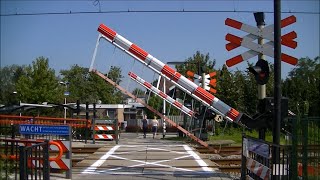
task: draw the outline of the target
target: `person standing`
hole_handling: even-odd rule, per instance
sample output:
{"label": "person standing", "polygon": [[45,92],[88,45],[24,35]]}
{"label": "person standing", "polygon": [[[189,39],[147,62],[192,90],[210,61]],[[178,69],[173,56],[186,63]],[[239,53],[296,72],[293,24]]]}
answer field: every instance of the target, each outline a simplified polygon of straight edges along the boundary
{"label": "person standing", "polygon": [[142,121],[142,127],[144,135],[144,138],[146,138],[146,134],[148,127],[147,115],[146,117],[145,115]]}
{"label": "person standing", "polygon": [[156,115],[152,121],[152,126],[153,138],[153,140],[157,132],[158,126],[158,120],[156,119]]}

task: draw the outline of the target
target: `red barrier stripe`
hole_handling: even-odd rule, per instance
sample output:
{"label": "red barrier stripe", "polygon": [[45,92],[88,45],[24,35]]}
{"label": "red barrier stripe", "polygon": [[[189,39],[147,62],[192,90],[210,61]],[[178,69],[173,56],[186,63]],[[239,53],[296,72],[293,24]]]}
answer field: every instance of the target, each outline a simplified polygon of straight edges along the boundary
{"label": "red barrier stripe", "polygon": [[136,56],[140,59],[144,61],[146,58],[148,54],[148,53],[136,45],[134,44],[133,43],[129,49],[129,53],[130,52]]}
{"label": "red barrier stripe", "polygon": [[166,98],[168,96],[161,91],[159,93],[159,94],[161,97]]}
{"label": "red barrier stripe", "polygon": [[282,61],[292,65],[296,65],[298,61],[298,59],[296,58],[283,53],[281,55],[281,59]]}
{"label": "red barrier stripe", "polygon": [[281,44],[294,49],[297,47],[297,42],[292,39],[298,38],[297,37],[297,35],[295,31],[291,31],[291,32],[286,34],[282,36],[281,37]]}
{"label": "red barrier stripe", "polygon": [[214,100],[214,96],[202,88],[200,87],[198,87],[194,92],[194,94],[203,100],[207,103],[211,105],[212,101]]}
{"label": "red barrier stripe", "polygon": [[103,24],[100,24],[99,28],[98,29],[99,32],[108,38],[113,41],[116,35],[116,32],[109,28]]}
{"label": "red barrier stripe", "polygon": [[290,16],[282,20],[281,21],[281,28],[285,27],[296,22],[296,18],[293,14],[292,16]]}
{"label": "red barrier stripe", "polygon": [[172,78],[172,80],[176,82],[180,79],[181,75],[180,73],[176,72]]}
{"label": "red barrier stripe", "polygon": [[225,25],[227,25],[235,28],[240,30],[242,26],[242,23],[238,21],[228,18],[225,20]]}
{"label": "red barrier stripe", "polygon": [[291,32],[281,36],[281,39],[284,40],[284,39],[287,40],[292,40],[296,38],[297,38],[297,33],[295,31],[291,31]]}
{"label": "red barrier stripe", "polygon": [[292,40],[288,40],[290,41],[283,39],[285,40],[281,40],[281,44],[294,49],[297,47],[297,42]]}
{"label": "red barrier stripe", "polygon": [[239,112],[236,110],[232,108],[231,109],[228,113],[227,115],[230,119],[231,118],[234,122],[239,115]]}
{"label": "red barrier stripe", "polygon": [[229,44],[225,44],[227,45],[225,46],[227,51],[230,51],[240,46],[240,45],[235,44],[231,43],[227,43]]}
{"label": "red barrier stripe", "polygon": [[144,85],[150,89],[152,86],[149,82],[144,82]]}
{"label": "red barrier stripe", "polygon": [[183,105],[179,102],[177,101],[175,101],[174,104],[175,105],[180,108],[182,108]]}
{"label": "red barrier stripe", "polygon": [[234,44],[241,45],[242,40],[243,39],[239,37],[228,33],[225,38],[228,42],[229,41]]}
{"label": "red barrier stripe", "polygon": [[164,66],[161,71],[161,73],[165,74],[165,75],[171,79],[174,75],[176,71],[167,65],[164,65]]}
{"label": "red barrier stripe", "polygon": [[129,72],[128,75],[133,78],[136,79],[137,77],[137,75],[131,72]]}
{"label": "red barrier stripe", "polygon": [[239,56],[236,56],[226,61],[226,65],[229,67],[231,67],[243,61],[243,59],[241,55],[237,55]]}

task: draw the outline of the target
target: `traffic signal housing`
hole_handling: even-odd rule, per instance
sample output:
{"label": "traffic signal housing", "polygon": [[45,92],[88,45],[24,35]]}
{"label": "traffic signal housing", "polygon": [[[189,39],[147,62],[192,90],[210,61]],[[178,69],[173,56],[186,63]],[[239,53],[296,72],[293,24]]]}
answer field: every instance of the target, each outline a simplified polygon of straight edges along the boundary
{"label": "traffic signal housing", "polygon": [[253,73],[253,74],[255,77],[257,83],[261,85],[263,85],[267,83],[269,79],[269,76],[270,72],[268,62],[262,59],[259,59],[255,66],[250,67],[248,68],[249,72]]}

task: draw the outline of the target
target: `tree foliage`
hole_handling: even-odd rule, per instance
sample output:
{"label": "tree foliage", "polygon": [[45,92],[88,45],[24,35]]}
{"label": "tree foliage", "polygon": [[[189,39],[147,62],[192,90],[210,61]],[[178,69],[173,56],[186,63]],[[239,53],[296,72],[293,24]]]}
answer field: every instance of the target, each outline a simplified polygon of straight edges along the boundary
{"label": "tree foliage", "polygon": [[303,112],[303,105],[306,101],[310,106],[309,111],[309,115],[316,116],[320,116],[319,105],[320,107],[320,58],[319,56],[314,59],[307,58],[309,57],[299,59],[298,64],[289,74],[289,76],[283,83],[283,95],[289,98],[289,109],[295,112],[299,109],[300,112]]}
{"label": "tree foliage", "polygon": [[16,84],[20,77],[26,75],[25,69],[27,68],[25,66],[11,65],[12,66],[7,66],[3,68],[0,69],[0,85],[1,83],[0,90],[0,104],[6,105],[9,104],[17,103],[17,98],[14,93],[15,91],[16,93]]}
{"label": "tree foliage", "polygon": [[[73,102],[79,100],[84,103],[86,102],[93,103],[97,102],[100,99],[102,103],[109,104],[122,103],[122,97],[121,93],[117,91],[117,89],[110,84],[106,82],[98,76],[94,74],[90,73],[88,68],[81,67],[77,65],[73,65],[70,70],[63,70],[60,72],[63,77],[62,80],[69,83],[70,97],[67,97]],[[121,81],[121,69],[118,67],[111,67],[110,71],[106,75],[115,82],[120,83]]]}
{"label": "tree foliage", "polygon": [[[75,102],[79,99],[83,103],[87,102],[92,103],[100,100],[105,104],[123,103],[123,95],[113,86],[94,74],[88,72],[88,68],[81,67],[76,64],[69,69],[60,71],[61,77],[55,75],[55,71],[49,67],[49,60],[44,57],[38,57],[31,65],[25,66],[12,65],[4,67],[0,69],[0,78],[1,82],[0,91],[0,104],[8,105],[19,101],[30,103],[36,103],[49,102],[62,104],[64,99],[63,91],[69,91],[68,102]],[[191,57],[187,58],[185,63],[176,67],[181,74],[186,74],[187,69],[197,73],[199,68],[207,73],[209,72],[216,71],[217,87],[217,92],[216,96],[230,106],[240,111],[251,115],[255,113],[258,100],[257,93],[257,85],[253,75],[247,71],[238,71],[231,72],[225,65],[220,69],[214,70],[215,60],[211,60],[209,54],[204,55],[198,51]],[[309,111],[309,115],[320,116],[319,105],[320,107],[320,90],[319,83],[320,72],[319,57],[312,59],[307,57],[300,59],[297,65],[282,82],[282,95],[289,98],[289,109],[297,114],[298,109],[302,111],[302,106],[306,101],[310,106]],[[106,75],[118,84],[121,82],[121,67],[111,67],[109,72]],[[273,98],[274,80],[273,65],[270,65],[270,78],[266,86],[266,95]],[[153,107],[161,113],[163,100],[156,96],[151,96],[148,102]],[[139,89],[135,89],[133,93],[140,96],[146,93]],[[59,81],[70,82],[68,87],[60,85]],[[150,118],[156,115],[149,111],[147,113]],[[171,108],[170,112],[177,114],[180,112]],[[16,96],[12,96],[13,91],[17,92]],[[184,95],[182,92],[180,99],[184,99]],[[190,97],[187,96],[187,101],[190,102]]]}
{"label": "tree foliage", "polygon": [[21,75],[16,83],[16,88],[20,101],[31,103],[37,103],[35,104],[46,102],[56,102],[60,99],[62,99],[62,92],[60,88],[58,88],[58,79],[55,75],[55,71],[49,67],[48,58],[40,57],[35,60],[32,64],[25,68],[25,75]]}

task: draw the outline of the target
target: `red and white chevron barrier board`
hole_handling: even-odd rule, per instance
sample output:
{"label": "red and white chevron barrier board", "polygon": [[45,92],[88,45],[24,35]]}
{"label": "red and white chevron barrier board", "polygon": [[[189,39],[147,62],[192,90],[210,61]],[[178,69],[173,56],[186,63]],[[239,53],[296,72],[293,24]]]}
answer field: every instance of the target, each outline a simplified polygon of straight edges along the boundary
{"label": "red and white chevron barrier board", "polygon": [[95,128],[96,131],[112,131],[116,129],[112,126],[100,125],[96,125]]}
{"label": "red and white chevron barrier board", "polygon": [[[69,152],[71,148],[71,146],[70,141],[56,140],[51,140],[58,143],[59,143],[63,151],[63,153]],[[50,151],[51,150],[56,150],[58,151],[59,149],[56,145],[52,144],[49,146]]]}
{"label": "red and white chevron barrier board", "polygon": [[134,80],[138,83],[154,93],[171,104],[172,105],[177,108],[183,112],[187,115],[189,116],[193,116],[194,114],[194,112],[179,102],[175,100],[160,90],[153,86],[148,82],[141,78],[135,74],[131,72],[128,73],[129,77]]}
{"label": "red and white chevron barrier board", "polygon": [[266,166],[265,166],[262,164],[256,161],[251,158],[247,158],[246,166],[248,170],[252,171],[255,174],[264,180],[269,180],[270,178],[270,173],[271,173],[270,169]]}
{"label": "red and white chevron barrier board", "polygon": [[[241,62],[249,59],[258,55],[261,53],[274,58],[273,44],[274,46],[274,37],[273,33],[274,29],[274,25],[267,26],[262,29],[248,25],[232,19],[227,18],[224,25],[226,25],[245,32],[250,33],[242,38],[228,33],[226,36],[226,40],[230,41],[230,43],[226,44],[226,50],[230,51],[240,46],[246,47],[251,50],[245,52],[226,61],[226,65],[229,67],[233,66]],[[295,31],[291,32],[286,34],[281,37],[281,44],[294,49],[297,47],[297,42],[293,40],[298,37]],[[298,60],[294,57],[288,55],[282,52],[281,57],[282,61],[292,65],[296,65]],[[296,22],[296,16],[289,16],[281,21],[281,28],[285,27],[292,24]],[[253,42],[251,42],[259,38],[268,40],[270,41],[262,45]]]}
{"label": "red and white chevron barrier board", "polygon": [[114,134],[110,135],[112,134],[95,134],[94,138],[96,139],[105,140],[112,140],[116,138]]}
{"label": "red and white chevron barrier board", "polygon": [[178,87],[182,90],[187,93],[191,96],[199,101],[210,109],[224,117],[226,119],[230,121],[238,123],[243,113],[241,113],[226,104],[213,95],[197,85],[173,69],[142,49],[125,38],[118,34],[113,30],[103,24],[101,24],[97,30],[102,34],[102,37],[118,48],[126,52],[126,53],[162,76],[168,79]]}

